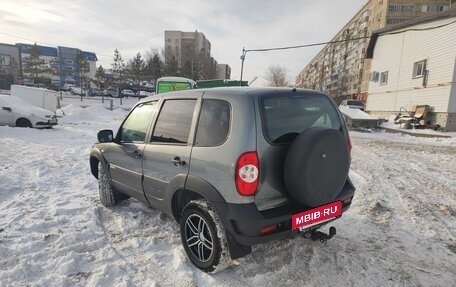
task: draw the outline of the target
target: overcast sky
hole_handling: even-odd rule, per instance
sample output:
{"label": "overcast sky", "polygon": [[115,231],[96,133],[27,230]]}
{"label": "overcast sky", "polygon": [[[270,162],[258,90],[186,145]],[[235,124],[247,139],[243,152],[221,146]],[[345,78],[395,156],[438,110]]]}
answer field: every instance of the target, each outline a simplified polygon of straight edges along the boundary
{"label": "overcast sky", "polygon": [[[223,1],[191,0],[176,1],[172,0],[153,1],[127,0],[70,0],[49,1],[43,0],[28,1],[24,0],[0,0],[0,43],[36,43],[44,45],[73,47],[96,53],[99,60],[97,64],[110,69],[114,50],[116,47],[125,59],[132,59],[139,51],[142,55],[154,48],[162,49],[164,44],[164,30],[198,31],[204,33],[212,46],[212,56],[220,63],[230,64],[232,70],[231,79],[240,79],[240,73],[242,48],[251,49],[290,46],[328,41],[360,10],[367,0],[299,0],[276,1],[268,0],[227,0]],[[269,65],[282,65],[287,71],[292,83],[297,75],[318,52],[321,47],[281,51],[248,53],[244,65],[244,79],[249,81],[258,76],[255,86],[265,84],[264,77]]]}

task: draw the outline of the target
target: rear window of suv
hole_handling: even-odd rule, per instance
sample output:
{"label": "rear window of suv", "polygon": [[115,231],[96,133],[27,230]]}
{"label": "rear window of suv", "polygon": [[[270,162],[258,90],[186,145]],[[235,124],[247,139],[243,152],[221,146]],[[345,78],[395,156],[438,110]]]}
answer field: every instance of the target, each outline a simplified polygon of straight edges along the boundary
{"label": "rear window of suv", "polygon": [[288,94],[276,94],[263,96],[260,100],[260,108],[262,116],[263,126],[263,133],[268,142],[275,144],[286,143],[291,141],[300,133],[306,129],[312,127],[324,127],[343,131],[341,120],[334,106],[329,98],[321,94],[307,93],[296,93]]}

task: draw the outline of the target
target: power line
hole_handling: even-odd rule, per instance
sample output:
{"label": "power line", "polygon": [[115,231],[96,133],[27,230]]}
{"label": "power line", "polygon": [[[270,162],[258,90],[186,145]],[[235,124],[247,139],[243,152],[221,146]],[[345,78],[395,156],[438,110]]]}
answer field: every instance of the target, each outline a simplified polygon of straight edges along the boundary
{"label": "power line", "polygon": [[[248,52],[262,52],[279,50],[283,50],[309,47],[318,46],[336,43],[340,43],[350,41],[360,40],[372,38],[370,36],[366,36],[364,37],[352,38],[341,40],[339,40],[324,42],[307,44],[301,45],[281,47],[272,48],[252,49],[243,49],[243,52],[247,53]],[[423,28],[411,28],[395,32],[384,33],[380,33],[380,34],[385,35],[391,35],[403,33],[411,31],[423,31],[432,30],[440,28],[456,23],[456,20],[454,21],[436,26]]]}
{"label": "power line", "polygon": [[343,40],[339,40],[324,42],[308,44],[294,46],[280,47],[273,48],[253,49],[243,49],[243,52],[247,53],[248,52],[263,52],[267,51],[284,50],[290,49],[301,48],[317,46],[343,42],[359,40],[365,39],[369,39],[370,37],[368,36],[366,37],[352,38]]}

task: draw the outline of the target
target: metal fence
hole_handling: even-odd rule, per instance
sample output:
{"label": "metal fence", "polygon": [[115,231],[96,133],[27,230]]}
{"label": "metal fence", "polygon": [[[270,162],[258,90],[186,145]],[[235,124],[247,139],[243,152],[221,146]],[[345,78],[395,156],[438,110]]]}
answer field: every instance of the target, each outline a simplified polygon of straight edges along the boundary
{"label": "metal fence", "polygon": [[60,95],[60,102],[65,99],[78,99],[83,104],[79,104],[79,106],[84,107],[90,106],[90,104],[84,105],[83,101],[97,101],[102,103],[103,105],[107,101],[109,105],[108,106],[109,110],[113,111],[113,99],[108,99],[104,97],[99,98],[93,97],[74,96],[63,96],[62,92]]}

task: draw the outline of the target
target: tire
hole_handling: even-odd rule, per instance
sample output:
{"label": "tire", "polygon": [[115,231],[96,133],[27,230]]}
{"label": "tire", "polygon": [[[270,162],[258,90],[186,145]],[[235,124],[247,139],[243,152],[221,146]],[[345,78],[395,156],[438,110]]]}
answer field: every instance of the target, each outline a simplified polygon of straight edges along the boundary
{"label": "tire", "polygon": [[32,125],[30,121],[24,118],[19,118],[21,119],[18,119],[16,123],[16,127],[32,128]]}
{"label": "tire", "polygon": [[290,197],[299,203],[311,207],[316,207],[333,201],[340,192],[347,179],[350,161],[350,157],[346,138],[338,130],[319,127],[312,127],[300,133],[291,144],[287,153],[284,166],[284,179],[286,187]]}
{"label": "tire", "polygon": [[223,270],[231,265],[231,258],[228,247],[225,231],[219,218],[212,206],[206,200],[199,200],[188,203],[184,208],[180,220],[180,229],[182,244],[187,255],[191,262],[198,268],[205,272],[214,274]]}
{"label": "tire", "polygon": [[129,196],[119,192],[112,187],[110,180],[105,171],[100,161],[98,164],[98,185],[100,202],[106,207],[110,207],[116,205],[118,202],[129,198]]}

